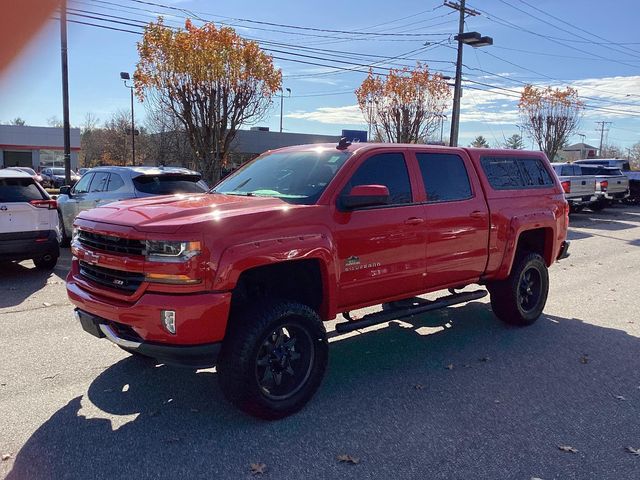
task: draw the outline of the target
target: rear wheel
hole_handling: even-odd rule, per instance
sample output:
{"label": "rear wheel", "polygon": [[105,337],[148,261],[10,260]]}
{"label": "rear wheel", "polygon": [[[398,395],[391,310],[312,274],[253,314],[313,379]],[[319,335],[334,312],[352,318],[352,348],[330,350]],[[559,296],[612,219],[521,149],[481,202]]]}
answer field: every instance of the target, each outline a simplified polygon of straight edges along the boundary
{"label": "rear wheel", "polygon": [[603,210],[607,205],[605,201],[600,200],[590,204],[589,208],[593,211],[595,212]]}
{"label": "rear wheel", "polygon": [[60,246],[63,247],[69,247],[70,245],[70,238],[67,233],[64,224],[62,213],[58,210],[59,227],[61,234]]}
{"label": "rear wheel", "polygon": [[58,255],[47,254],[42,257],[32,259],[36,267],[37,268],[43,270],[52,270],[57,265]]}
{"label": "rear wheel", "polygon": [[545,306],[548,294],[549,282],[547,267],[542,257],[535,253],[530,253],[519,256],[512,269],[511,273],[507,279],[488,285],[491,297],[491,305],[494,312],[501,320],[508,324],[520,326],[532,325],[539,317]]}
{"label": "rear wheel", "polygon": [[284,417],[299,411],[309,400],[322,382],[328,358],[328,345],[325,329],[317,313],[306,305],[288,301],[271,301],[243,311],[232,317],[217,367],[222,391],[228,400],[246,413],[264,419],[275,419]]}

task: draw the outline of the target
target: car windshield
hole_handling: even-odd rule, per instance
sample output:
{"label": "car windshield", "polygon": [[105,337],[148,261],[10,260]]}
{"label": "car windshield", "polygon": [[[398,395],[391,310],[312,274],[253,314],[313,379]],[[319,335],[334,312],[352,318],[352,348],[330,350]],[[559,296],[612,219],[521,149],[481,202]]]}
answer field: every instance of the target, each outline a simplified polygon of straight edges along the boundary
{"label": "car windshield", "polygon": [[581,168],[583,175],[601,175],[618,176],[623,175],[619,168],[615,168],[600,166],[587,166],[581,165]]}
{"label": "car windshield", "polygon": [[280,198],[286,202],[307,205],[315,203],[339,169],[352,154],[332,148],[317,147],[302,151],[298,150],[269,153],[259,157],[218,184],[211,192],[233,195],[256,196],[270,196]]}
{"label": "car windshield", "polygon": [[178,174],[163,174],[161,175],[143,175],[133,178],[133,182],[136,190],[143,193],[155,195],[169,195],[179,193],[203,193],[207,191],[206,187],[200,180],[200,175]]}
{"label": "car windshield", "polygon": [[[53,168],[52,170],[52,174],[55,175],[64,176],[65,174],[65,169],[63,168]],[[76,174],[72,169],[70,172],[71,177],[72,176],[76,175]]]}

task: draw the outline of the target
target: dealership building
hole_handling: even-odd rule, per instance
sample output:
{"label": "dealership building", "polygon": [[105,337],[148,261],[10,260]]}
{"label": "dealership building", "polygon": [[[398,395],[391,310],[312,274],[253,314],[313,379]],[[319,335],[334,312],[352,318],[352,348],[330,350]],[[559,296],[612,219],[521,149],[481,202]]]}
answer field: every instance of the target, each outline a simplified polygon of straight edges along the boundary
{"label": "dealership building", "polygon": [[[0,125],[0,168],[14,166],[30,167],[37,171],[49,167],[64,167],[64,140],[62,128],[26,126],[6,125]],[[73,127],[70,131],[71,157],[71,170],[78,170],[78,154],[80,150],[80,129]]]}

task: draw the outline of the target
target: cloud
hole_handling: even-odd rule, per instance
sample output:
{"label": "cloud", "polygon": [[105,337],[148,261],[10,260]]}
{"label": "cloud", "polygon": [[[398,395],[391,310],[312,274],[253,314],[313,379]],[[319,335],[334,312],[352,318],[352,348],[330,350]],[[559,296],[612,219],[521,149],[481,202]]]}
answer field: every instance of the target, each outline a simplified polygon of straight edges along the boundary
{"label": "cloud", "polygon": [[361,125],[365,123],[363,116],[357,104],[339,107],[321,107],[313,111],[307,112],[303,111],[293,112],[286,115],[286,117],[291,118],[313,121],[330,124],[338,124]]}
{"label": "cloud", "polygon": [[[584,116],[590,118],[637,118],[636,115],[640,115],[640,76],[620,76],[616,77],[593,78],[571,81],[568,85],[578,90],[578,94],[588,106],[584,111]],[[502,85],[491,87],[482,87],[481,91],[478,85],[463,82],[463,95],[461,99],[461,122],[481,122],[498,125],[515,125],[520,121],[517,105],[519,95],[524,86]],[[329,124],[354,124],[361,125],[365,123],[357,104],[337,107],[320,107],[311,111],[300,111],[288,114],[287,117]],[[547,86],[542,83],[537,86]],[[553,85],[562,87],[566,85]]]}

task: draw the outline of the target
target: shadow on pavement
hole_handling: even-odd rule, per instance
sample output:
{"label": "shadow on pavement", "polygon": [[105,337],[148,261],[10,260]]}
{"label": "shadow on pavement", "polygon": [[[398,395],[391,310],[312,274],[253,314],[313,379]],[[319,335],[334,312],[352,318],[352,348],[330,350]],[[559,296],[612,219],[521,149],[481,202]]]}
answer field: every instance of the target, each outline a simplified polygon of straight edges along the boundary
{"label": "shadow on pavement", "polygon": [[5,308],[18,305],[45,286],[50,278],[55,277],[63,282],[70,268],[71,260],[70,249],[61,249],[59,259],[56,267],[52,270],[38,270],[31,261],[26,261],[18,263],[9,262],[0,264],[0,308]]}
{"label": "shadow on pavement", "polygon": [[[241,414],[224,401],[213,372],[180,370],[128,357],[109,368],[93,381],[86,397],[75,397],[37,429],[18,453],[8,478],[12,480],[63,478],[248,478],[250,462],[265,462],[272,478],[519,478],[638,478],[640,459],[624,452],[624,446],[640,447],[638,420],[640,412],[640,340],[619,330],[598,327],[579,320],[546,316],[529,328],[510,328],[497,321],[486,304],[477,302],[427,315],[411,329],[393,323],[387,328],[333,342],[328,376],[314,399],[299,414],[277,422],[262,422]],[[138,415],[114,431],[110,420],[84,416],[98,409],[113,415]],[[361,458],[359,465],[338,464],[336,455],[346,453]],[[574,446],[579,453],[563,453],[558,445]]]}

